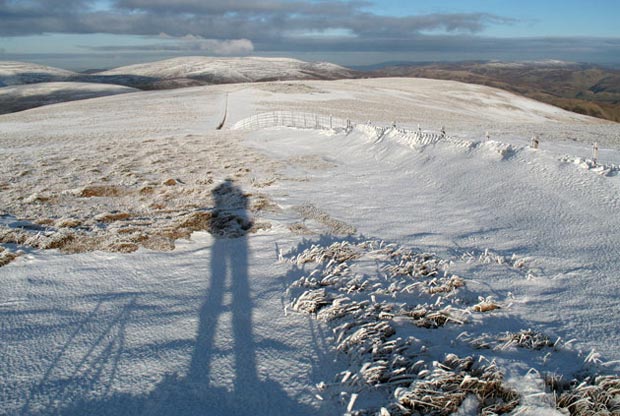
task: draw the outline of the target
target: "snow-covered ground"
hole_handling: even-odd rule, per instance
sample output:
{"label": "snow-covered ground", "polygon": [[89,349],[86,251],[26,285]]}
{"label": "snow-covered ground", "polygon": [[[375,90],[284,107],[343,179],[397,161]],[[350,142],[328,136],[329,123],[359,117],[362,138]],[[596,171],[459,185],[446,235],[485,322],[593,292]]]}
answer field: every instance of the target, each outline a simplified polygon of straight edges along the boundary
{"label": "snow-covered ground", "polygon": [[[361,351],[368,340],[358,334],[354,340],[339,324],[377,318],[396,332],[379,332],[381,340],[401,345],[400,356],[418,363],[403,373],[420,388],[454,366],[450,355],[482,357],[501,370],[503,391],[516,391],[519,414],[554,414],[552,395],[545,395],[543,377],[553,372],[570,380],[588,373],[617,373],[620,304],[617,280],[620,267],[620,183],[618,174],[601,175],[576,158],[590,158],[592,140],[600,142],[600,163],[620,165],[618,125],[580,116],[497,90],[445,81],[384,79],[380,80],[286,82],[194,88],[172,91],[136,93],[55,105],[0,117],[0,210],[0,282],[0,414],[216,414],[333,414],[384,407],[411,397],[402,384],[376,386],[367,375],[384,363],[364,365],[375,350]],[[351,131],[275,128],[245,131],[227,128],[259,112],[276,110],[305,111],[349,119],[356,123]],[[372,311],[331,320],[303,313],[299,300],[318,277],[331,281],[320,286],[330,300],[317,306],[331,312],[334,300],[343,296]],[[404,301],[449,316],[449,322],[423,327],[402,311]],[[419,124],[422,131],[446,129],[448,138],[427,146],[416,140]],[[460,414],[476,414],[477,401],[471,387]],[[514,334],[541,342],[540,349],[528,349],[525,342],[509,341]],[[540,135],[540,150],[527,147],[532,135]],[[483,313],[486,303],[501,307]],[[393,123],[398,129],[376,129]]]}
{"label": "snow-covered ground", "polygon": [[0,89],[0,114],[15,112],[46,105],[68,101],[72,101],[103,96],[120,94],[139,91],[137,89],[116,85],[87,83],[65,82],[42,82],[42,83],[12,86]]}
{"label": "snow-covered ground", "polygon": [[0,61],[0,85],[4,84],[4,86],[27,84],[43,82],[47,82],[62,81],[69,77],[78,75],[71,71],[61,69],[47,66],[24,62],[6,61]]}
{"label": "snow-covered ground", "polygon": [[188,78],[201,79],[214,83],[248,82],[274,80],[307,79],[331,79],[348,78],[352,76],[352,71],[341,66],[325,62],[308,62],[287,58],[269,58],[257,57],[229,58],[196,56],[175,58],[161,61],[122,67],[98,73],[98,75],[129,75],[149,77],[160,79]]}

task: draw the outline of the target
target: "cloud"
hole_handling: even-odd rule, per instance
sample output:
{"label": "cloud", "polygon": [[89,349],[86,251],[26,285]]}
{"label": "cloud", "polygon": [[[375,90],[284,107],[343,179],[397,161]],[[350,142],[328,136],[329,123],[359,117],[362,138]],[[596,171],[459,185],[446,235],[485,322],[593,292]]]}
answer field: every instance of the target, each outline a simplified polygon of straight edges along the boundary
{"label": "cloud", "polygon": [[126,52],[130,51],[153,52],[197,52],[223,56],[241,56],[251,54],[254,50],[254,46],[251,40],[245,39],[224,40],[212,39],[207,39],[190,34],[182,37],[175,37],[162,32],[157,36],[163,42],[143,45],[115,45],[91,47],[85,46],[81,47],[92,51],[113,52]]}
{"label": "cloud", "polygon": [[42,0],[0,0],[0,36],[11,36],[46,33],[104,33],[142,35],[156,35],[162,32],[178,37],[190,32],[206,39],[247,39],[264,44],[284,42],[293,34],[301,31],[320,32],[339,30],[347,31],[361,38],[383,36],[404,39],[423,31],[444,31],[450,33],[477,33],[494,24],[511,24],[511,19],[484,13],[434,14],[415,16],[381,16],[364,10],[371,4],[365,1],[352,1],[324,0],[320,1],[248,0],[115,0],[109,9],[97,10],[93,8],[94,0],[56,0],[52,3]]}
{"label": "cloud", "polygon": [[517,23],[514,19],[487,13],[442,13],[402,16],[387,16],[369,12],[370,2],[359,0],[348,1],[332,0],[307,1],[293,0],[110,0],[107,8],[96,7],[100,1],[89,0],[0,0],[0,36],[15,36],[48,33],[71,33],[78,34],[101,33],[142,36],[153,39],[152,43],[143,46],[113,45],[86,48],[95,52],[139,52],[145,53],[164,52],[174,53],[191,52],[219,55],[243,55],[253,53],[324,53],[355,52],[443,53],[449,56],[505,54],[558,57],[575,56],[620,56],[619,39],[567,38],[521,38],[517,39],[484,37],[485,29],[498,25],[511,25]]}

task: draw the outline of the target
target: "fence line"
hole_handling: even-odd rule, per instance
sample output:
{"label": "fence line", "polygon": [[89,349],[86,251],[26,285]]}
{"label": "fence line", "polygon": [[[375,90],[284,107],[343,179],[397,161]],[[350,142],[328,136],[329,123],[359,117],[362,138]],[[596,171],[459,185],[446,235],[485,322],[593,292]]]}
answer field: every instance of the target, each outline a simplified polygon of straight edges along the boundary
{"label": "fence line", "polygon": [[272,127],[287,127],[317,129],[346,129],[351,127],[351,122],[349,121],[329,116],[312,113],[285,111],[274,111],[255,115],[238,122],[232,126],[232,129],[258,129]]}
{"label": "fence line", "polygon": [[363,131],[378,140],[386,135],[410,145],[427,145],[434,144],[442,140],[453,141],[457,144],[463,145],[460,140],[447,137],[444,132],[424,132],[419,129],[417,131],[401,129],[394,126],[390,127],[383,127],[370,123],[355,123],[351,121],[315,113],[287,111],[274,111],[254,115],[240,121],[233,125],[230,129],[257,129],[273,127],[291,127],[296,128],[342,130],[349,132],[355,129]]}
{"label": "fence line", "polygon": [[[443,128],[440,132],[422,131],[419,126],[417,130],[410,130],[399,128],[394,125],[387,127],[378,126],[369,121],[365,123],[355,123],[351,121],[314,113],[287,111],[272,111],[251,116],[234,124],[230,129],[257,129],[273,127],[286,127],[329,130],[343,130],[348,134],[355,130],[364,134],[377,141],[388,138],[406,145],[415,147],[420,146],[433,145],[443,141],[459,147],[471,149],[478,146],[481,142],[460,138],[448,136]],[[584,163],[588,169],[593,170],[604,176],[611,176],[620,173],[620,165],[602,164],[598,161],[586,159]],[[488,141],[483,143],[496,143],[496,151],[503,156],[512,152],[514,149],[512,145]],[[580,158],[574,158],[574,163],[582,162]],[[598,148],[595,143],[596,152],[594,157],[598,156]],[[538,138],[536,146],[530,146],[538,149]]]}

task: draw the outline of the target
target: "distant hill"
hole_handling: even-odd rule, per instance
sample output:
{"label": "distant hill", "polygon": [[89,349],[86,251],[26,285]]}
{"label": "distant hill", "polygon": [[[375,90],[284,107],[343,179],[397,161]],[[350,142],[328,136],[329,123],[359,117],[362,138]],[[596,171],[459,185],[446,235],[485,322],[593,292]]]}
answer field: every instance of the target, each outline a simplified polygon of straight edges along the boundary
{"label": "distant hill", "polygon": [[89,71],[78,73],[34,64],[17,62],[0,62],[0,86],[29,84],[44,82],[79,82],[121,85],[146,90],[169,89],[204,85],[282,80],[330,80],[352,78],[358,77],[360,73],[328,62],[306,62],[294,59],[249,57],[238,58],[182,57],[160,61],[122,67],[104,71]]}
{"label": "distant hill", "polygon": [[[175,58],[96,72],[78,73],[30,63],[12,62],[0,62],[0,87],[47,82],[69,82],[105,84],[148,90],[170,89],[204,85],[284,80],[329,80],[374,77],[413,77],[452,80],[495,87],[513,92],[578,113],[620,122],[620,71],[593,65],[554,61],[508,62],[484,62],[480,61],[449,63],[390,63],[374,65],[365,71],[354,70],[326,62],[305,62],[297,59],[252,57],[234,58],[222,58],[195,56]],[[67,99],[75,94],[63,94]]]}
{"label": "distant hill", "polygon": [[0,88],[0,114],[6,114],[51,104],[125,93],[137,91],[136,89],[115,85],[63,82],[42,83],[23,85],[17,85]]}
{"label": "distant hill", "polygon": [[64,81],[73,76],[77,75],[76,73],[62,69],[46,66],[31,63],[10,61],[0,61],[0,87],[4,86],[19,85],[46,82]]}
{"label": "distant hill", "polygon": [[153,80],[153,87],[171,88],[178,84],[180,86],[233,83],[286,80],[330,80],[356,77],[358,73],[344,67],[325,62],[312,63],[288,58],[268,58],[254,57],[232,58],[190,57],[181,57],[155,62],[128,66],[98,73],[93,75],[97,76],[132,77],[140,77]]}
{"label": "distant hill", "polygon": [[581,64],[558,61],[537,61],[532,62],[476,62],[409,64],[387,66],[368,73],[371,77],[415,77],[450,80],[496,87],[510,91],[575,112],[609,120],[620,122],[620,71],[587,64]]}

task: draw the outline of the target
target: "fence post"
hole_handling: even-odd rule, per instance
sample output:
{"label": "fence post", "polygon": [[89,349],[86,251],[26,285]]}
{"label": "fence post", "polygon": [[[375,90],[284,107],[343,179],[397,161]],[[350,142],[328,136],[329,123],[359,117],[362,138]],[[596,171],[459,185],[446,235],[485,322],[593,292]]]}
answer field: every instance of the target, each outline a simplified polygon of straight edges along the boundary
{"label": "fence post", "polygon": [[599,157],[599,149],[598,144],[596,141],[593,145],[593,161],[596,166],[597,162],[597,161]]}

